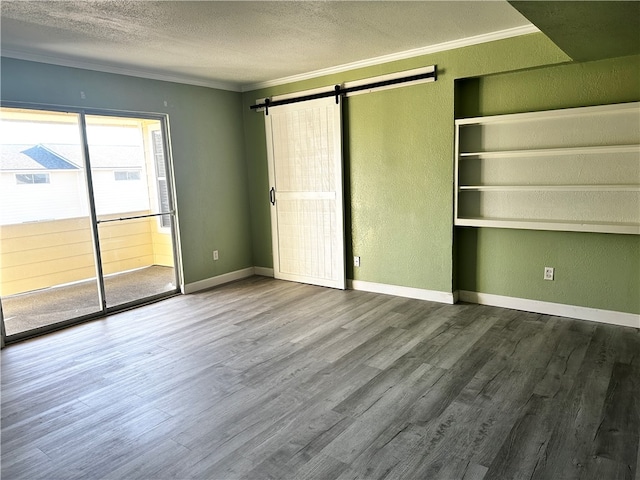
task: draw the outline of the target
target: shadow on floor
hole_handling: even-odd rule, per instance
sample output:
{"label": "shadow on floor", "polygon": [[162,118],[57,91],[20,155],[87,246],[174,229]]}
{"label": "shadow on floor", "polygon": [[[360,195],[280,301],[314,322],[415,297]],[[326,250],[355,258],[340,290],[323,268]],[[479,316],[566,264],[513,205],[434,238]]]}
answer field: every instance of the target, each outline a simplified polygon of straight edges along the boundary
{"label": "shadow on floor", "polygon": [[[95,279],[68,285],[54,287],[2,298],[2,302],[6,332],[7,336],[90,314],[99,312],[98,289]],[[174,268],[154,265],[137,270],[116,274],[105,277],[105,296],[107,300],[107,308],[146,298],[162,293],[176,291]]]}

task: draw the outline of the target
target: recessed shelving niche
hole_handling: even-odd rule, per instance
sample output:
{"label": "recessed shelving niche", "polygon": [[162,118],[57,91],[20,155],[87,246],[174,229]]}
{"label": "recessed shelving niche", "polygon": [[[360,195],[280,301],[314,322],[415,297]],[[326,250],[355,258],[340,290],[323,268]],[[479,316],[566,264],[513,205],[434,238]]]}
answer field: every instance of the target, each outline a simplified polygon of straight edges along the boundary
{"label": "recessed shelving niche", "polygon": [[455,225],[464,226],[640,234],[640,102],[463,119],[456,120],[455,199]]}

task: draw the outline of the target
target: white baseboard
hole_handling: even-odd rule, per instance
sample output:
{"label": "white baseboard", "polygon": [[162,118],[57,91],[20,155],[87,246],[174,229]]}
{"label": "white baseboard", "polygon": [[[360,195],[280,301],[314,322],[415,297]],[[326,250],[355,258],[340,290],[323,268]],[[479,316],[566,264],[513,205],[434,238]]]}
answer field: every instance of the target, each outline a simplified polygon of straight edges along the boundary
{"label": "white baseboard", "polygon": [[461,290],[459,293],[459,299],[466,302],[500,307],[545,314],[600,322],[604,323],[636,328],[640,328],[640,315],[629,313],[597,309],[593,308],[548,302],[528,299]]}
{"label": "white baseboard", "polygon": [[203,290],[245,278],[253,276],[255,272],[254,266],[244,269],[231,272],[184,285],[184,293],[188,294]]}
{"label": "white baseboard", "polygon": [[350,289],[392,295],[402,297],[411,298],[449,304],[455,303],[456,299],[454,293],[422,289],[411,287],[383,284],[358,280],[349,280],[347,282],[347,287]]}
{"label": "white baseboard", "polygon": [[254,267],[254,274],[256,275],[270,277],[274,277],[274,270],[273,268],[261,267]]}
{"label": "white baseboard", "polygon": [[[535,300],[462,290],[451,293],[402,286],[347,279],[347,288],[355,290],[384,294],[430,301],[448,304],[455,304],[458,300],[466,302],[565,317],[573,318],[635,328],[640,328],[640,315],[636,314]],[[188,294],[228,283],[255,275],[274,277],[274,272],[272,268],[262,267],[251,267],[184,285],[184,293]]]}
{"label": "white baseboard", "polygon": [[[350,289],[397,296],[432,301],[442,303],[452,304],[456,302],[458,293],[454,292],[453,294],[445,292],[428,290],[394,285],[347,279],[347,288]],[[274,268],[254,267],[255,275],[274,277]]]}

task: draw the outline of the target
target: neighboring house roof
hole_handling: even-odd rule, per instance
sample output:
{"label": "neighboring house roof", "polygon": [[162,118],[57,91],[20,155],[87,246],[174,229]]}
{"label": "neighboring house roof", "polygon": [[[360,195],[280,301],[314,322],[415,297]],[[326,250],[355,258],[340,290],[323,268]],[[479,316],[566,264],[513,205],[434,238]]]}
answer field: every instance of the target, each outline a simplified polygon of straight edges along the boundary
{"label": "neighboring house roof", "polygon": [[59,154],[54,152],[43,145],[37,145],[19,152],[31,158],[46,169],[58,170],[75,169],[79,169],[78,165],[73,164],[64,158]]}
{"label": "neighboring house roof", "polygon": [[[98,168],[114,169],[118,168],[142,168],[144,164],[144,153],[142,147],[127,145],[90,145],[89,149],[91,168]],[[46,147],[79,165],[82,165],[82,155],[79,145],[59,144],[46,144]]]}
{"label": "neighboring house roof", "polygon": [[[34,145],[2,144],[0,148],[0,170],[6,171],[27,170],[65,170],[78,169],[83,164],[82,153],[80,145],[64,144],[42,144]],[[144,156],[142,147],[126,145],[91,145],[90,150],[90,160],[92,168],[109,169],[141,169],[144,164]]]}
{"label": "neighboring house roof", "polygon": [[46,168],[43,165],[39,163],[31,157],[22,152],[34,147],[33,145],[26,145],[2,145],[0,148],[0,170],[42,170]]}

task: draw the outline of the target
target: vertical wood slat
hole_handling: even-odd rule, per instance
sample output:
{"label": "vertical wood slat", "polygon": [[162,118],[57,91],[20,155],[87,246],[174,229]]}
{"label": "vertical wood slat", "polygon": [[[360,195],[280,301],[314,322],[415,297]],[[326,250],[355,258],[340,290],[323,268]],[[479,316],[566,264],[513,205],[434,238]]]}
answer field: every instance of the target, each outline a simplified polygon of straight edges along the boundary
{"label": "vertical wood slat", "polygon": [[270,184],[274,187],[276,201],[272,208],[272,227],[275,277],[285,279],[344,289],[346,285],[344,258],[344,235],[342,186],[342,166],[340,105],[336,105],[334,99],[323,99],[305,103],[274,108],[265,119],[268,144]]}

